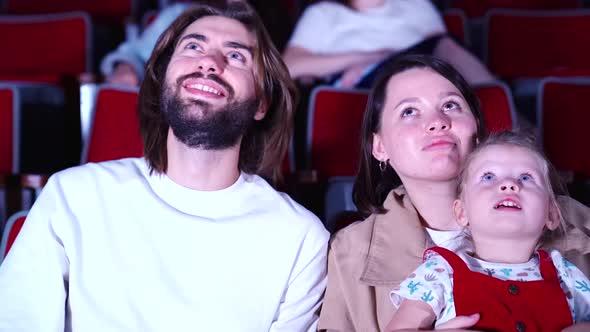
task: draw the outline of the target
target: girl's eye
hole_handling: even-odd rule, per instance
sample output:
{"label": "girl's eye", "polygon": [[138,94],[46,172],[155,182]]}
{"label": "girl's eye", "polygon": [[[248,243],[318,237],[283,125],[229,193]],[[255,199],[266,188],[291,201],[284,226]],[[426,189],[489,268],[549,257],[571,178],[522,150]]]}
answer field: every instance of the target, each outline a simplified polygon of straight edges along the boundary
{"label": "girl's eye", "polygon": [[527,173],[523,173],[525,174],[521,174],[519,178],[519,181],[524,182],[532,181],[533,179],[532,175],[531,175]]}
{"label": "girl's eye", "polygon": [[241,53],[233,51],[233,52],[228,53],[228,58],[245,62],[245,58]]}
{"label": "girl's eye", "polygon": [[481,177],[481,180],[486,181],[490,181],[494,179],[495,177],[495,175],[494,174],[490,172],[488,172],[484,173]]}
{"label": "girl's eye", "polygon": [[405,108],[401,113],[401,117],[408,117],[416,114],[417,112],[417,110],[413,108]]}
{"label": "girl's eye", "polygon": [[448,111],[455,110],[460,108],[458,103],[454,102],[446,102],[443,106],[443,111]]}

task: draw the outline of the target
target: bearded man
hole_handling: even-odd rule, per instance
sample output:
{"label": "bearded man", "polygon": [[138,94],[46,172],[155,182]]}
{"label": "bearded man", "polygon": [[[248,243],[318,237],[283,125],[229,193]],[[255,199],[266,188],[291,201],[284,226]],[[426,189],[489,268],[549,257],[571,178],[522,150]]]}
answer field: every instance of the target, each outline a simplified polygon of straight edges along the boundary
{"label": "bearded man", "polygon": [[295,99],[293,84],[286,68],[254,10],[245,3],[200,5],[179,17],[160,38],[148,63],[139,98],[138,114],[146,158],[132,158],[76,167],[54,175],[29,213],[24,226],[0,269],[0,331],[314,331],[326,281],[326,257],[328,234],[317,217],[271,186],[279,179],[281,162],[290,137]]}

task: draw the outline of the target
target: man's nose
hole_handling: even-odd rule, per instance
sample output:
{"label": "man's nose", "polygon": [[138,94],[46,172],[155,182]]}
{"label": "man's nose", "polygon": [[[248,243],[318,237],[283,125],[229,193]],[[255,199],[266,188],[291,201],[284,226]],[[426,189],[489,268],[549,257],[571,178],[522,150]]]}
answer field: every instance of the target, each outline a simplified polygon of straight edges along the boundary
{"label": "man's nose", "polygon": [[217,74],[221,74],[225,66],[225,60],[222,54],[218,52],[213,52],[206,54],[199,58],[198,63],[198,68],[202,73],[207,74],[213,73]]}
{"label": "man's nose", "polygon": [[509,178],[507,178],[500,182],[499,186],[499,190],[504,193],[518,193],[520,190],[520,186],[518,182],[513,179]]}

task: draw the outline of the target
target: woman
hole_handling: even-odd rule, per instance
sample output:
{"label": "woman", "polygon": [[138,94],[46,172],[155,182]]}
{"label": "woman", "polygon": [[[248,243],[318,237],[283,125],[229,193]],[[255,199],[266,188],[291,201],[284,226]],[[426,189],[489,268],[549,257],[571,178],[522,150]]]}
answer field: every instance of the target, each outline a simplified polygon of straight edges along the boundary
{"label": "woman", "polygon": [[492,75],[475,57],[446,35],[446,29],[443,21],[436,9],[428,0],[350,0],[346,1],[321,1],[308,7],[298,22],[284,53],[284,59],[294,79],[310,76],[333,79],[337,76],[339,85],[345,87],[369,87],[377,71],[374,66],[385,63],[402,53],[433,54],[455,65],[470,83],[479,83],[493,80]]}
{"label": "woman", "polygon": [[[319,323],[320,330],[337,331],[381,331],[395,312],[388,293],[421,264],[423,251],[433,245],[451,247],[458,230],[451,208],[456,195],[456,176],[465,157],[487,133],[478,100],[464,79],[447,63],[432,57],[415,55],[403,57],[384,70],[372,89],[362,127],[361,162],[353,194],[356,205],[367,218],[340,231],[332,239],[329,257],[328,284]],[[552,244],[558,248],[587,275],[590,270],[590,240],[587,234],[590,209],[573,200],[561,197],[560,203],[568,226],[567,242],[562,240]],[[467,328],[475,323],[471,317],[458,317],[449,327]]]}

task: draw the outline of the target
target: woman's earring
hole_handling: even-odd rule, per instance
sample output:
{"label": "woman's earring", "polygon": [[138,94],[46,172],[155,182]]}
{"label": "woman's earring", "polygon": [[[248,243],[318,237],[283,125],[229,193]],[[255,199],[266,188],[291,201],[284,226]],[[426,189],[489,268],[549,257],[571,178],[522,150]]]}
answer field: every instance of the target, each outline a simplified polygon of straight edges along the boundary
{"label": "woman's earring", "polygon": [[384,173],[386,171],[387,167],[387,163],[388,162],[380,160],[382,161],[379,161],[379,167],[382,173]]}

